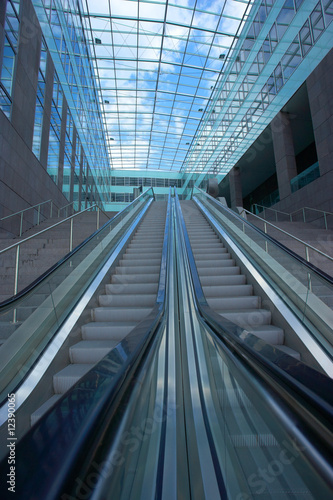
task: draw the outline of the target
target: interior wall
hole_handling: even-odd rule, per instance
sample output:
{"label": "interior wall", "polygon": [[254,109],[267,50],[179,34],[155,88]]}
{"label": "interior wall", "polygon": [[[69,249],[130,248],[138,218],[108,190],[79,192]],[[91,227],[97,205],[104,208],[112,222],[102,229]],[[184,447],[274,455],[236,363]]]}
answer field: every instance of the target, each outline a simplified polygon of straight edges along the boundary
{"label": "interior wall", "polygon": [[[66,205],[68,201],[40,163],[22,138],[18,133],[0,109],[0,218],[4,217],[11,214],[50,199],[59,207]],[[15,235],[17,221],[13,221],[14,228],[8,224],[0,224],[9,232],[12,228]]]}

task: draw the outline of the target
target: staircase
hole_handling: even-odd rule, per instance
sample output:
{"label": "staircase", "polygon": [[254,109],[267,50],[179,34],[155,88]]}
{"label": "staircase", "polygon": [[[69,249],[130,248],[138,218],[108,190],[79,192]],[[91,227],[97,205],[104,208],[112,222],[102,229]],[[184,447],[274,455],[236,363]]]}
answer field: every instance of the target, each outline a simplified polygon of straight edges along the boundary
{"label": "staircase", "polygon": [[[273,221],[272,224],[277,227],[299,239],[307,243],[333,258],[333,231],[318,228],[310,223],[285,221],[281,222],[277,222]],[[267,224],[267,230],[269,235],[305,259],[306,257],[304,245],[280,231],[272,227]],[[333,263],[324,257],[310,249],[309,251],[311,263],[329,275],[333,277]],[[264,231],[264,220],[261,220],[256,217],[247,214],[247,220]]]}
{"label": "staircase", "polygon": [[53,396],[31,415],[31,424],[33,424],[73,385],[112,349],[139,323],[150,313],[156,301],[158,286],[165,225],[167,202],[157,201],[152,204],[143,220],[136,231],[110,279],[110,283],[105,285],[105,293],[99,296],[99,306],[91,310],[91,321],[82,326],[81,330],[82,340],[69,348],[70,364],[53,376]]}
{"label": "staircase", "polygon": [[[20,248],[19,271],[19,282],[18,291],[22,290],[26,287],[57,262],[69,252],[70,221],[68,221],[25,243]],[[0,303],[13,295],[14,289],[15,263],[16,248],[0,256]],[[73,229],[73,249],[97,229],[97,212],[86,212],[74,218]],[[62,219],[54,218],[50,218],[35,226],[24,233],[21,238],[12,238],[0,237],[0,250],[4,249],[57,223]],[[115,215],[112,211],[106,215],[100,212],[100,227],[110,218]]]}
{"label": "staircase", "polygon": [[272,324],[272,317],[270,311],[261,307],[261,297],[254,295],[252,285],[247,283],[246,275],[240,273],[240,268],[236,265],[235,261],[193,201],[181,201],[182,210],[203,291],[208,304],[217,313],[288,354],[300,360],[300,354],[284,344],[284,333],[283,329]]}

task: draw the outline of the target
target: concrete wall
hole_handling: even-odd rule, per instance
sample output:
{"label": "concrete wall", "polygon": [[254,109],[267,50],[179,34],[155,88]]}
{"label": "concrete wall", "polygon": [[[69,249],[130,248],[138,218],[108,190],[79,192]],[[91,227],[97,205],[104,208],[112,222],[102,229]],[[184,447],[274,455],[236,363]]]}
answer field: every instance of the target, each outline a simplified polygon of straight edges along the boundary
{"label": "concrete wall", "polygon": [[[47,200],[52,199],[57,206],[61,207],[68,203],[66,199],[28,146],[0,109],[0,218]],[[9,224],[6,224],[5,229],[10,230]],[[15,224],[17,227],[17,220]]]}
{"label": "concrete wall", "polygon": [[306,81],[308,95],[314,134],[318,158],[320,173],[320,177],[311,183],[285,198],[273,207],[285,211],[290,212],[306,206],[322,210],[333,212],[333,49],[328,54],[312,73]]}
{"label": "concrete wall", "polygon": [[[306,81],[302,88],[289,102],[286,107],[288,111],[292,102],[292,108],[300,109],[300,115],[293,116],[299,124],[298,135],[312,122],[313,134],[317,151],[320,173],[320,177],[292,194],[289,181],[297,175],[294,144],[294,137],[288,112],[279,112],[269,125],[273,136],[268,146],[273,145],[273,152],[274,157],[272,166],[273,170],[270,175],[274,174],[274,168],[277,176],[280,198],[280,202],[272,206],[272,208],[290,213],[304,207],[308,207],[333,212],[333,48],[312,73]],[[255,158],[251,164],[246,161],[247,152],[238,163],[241,167],[241,176],[237,179],[234,174],[235,168],[230,171],[224,182],[220,184],[221,195],[225,196],[224,191],[228,188],[232,208],[234,208],[236,197],[238,206],[242,205],[239,199],[240,192],[252,193],[245,187],[251,173],[251,181],[252,191],[265,182],[264,170],[256,169],[256,164],[265,165],[265,160],[268,149],[267,144],[258,138],[258,147],[255,151]],[[302,104],[304,99],[308,99],[308,105],[309,123],[302,123]],[[300,140],[298,136],[298,146]],[[243,189],[241,191],[240,182]],[[296,105],[294,100],[296,96]]]}

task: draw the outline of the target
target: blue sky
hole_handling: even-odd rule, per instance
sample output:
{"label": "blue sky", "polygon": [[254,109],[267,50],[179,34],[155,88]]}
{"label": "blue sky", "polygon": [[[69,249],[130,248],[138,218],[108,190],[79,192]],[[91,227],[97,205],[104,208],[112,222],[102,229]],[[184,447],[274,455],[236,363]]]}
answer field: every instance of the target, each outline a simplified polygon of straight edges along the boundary
{"label": "blue sky", "polygon": [[180,170],[193,143],[193,138],[203,116],[222,66],[220,54],[227,53],[247,4],[233,0],[222,1],[176,1],[171,4],[164,1],[151,2],[124,0],[84,0],[85,8],[89,8],[92,31],[89,35],[92,50],[96,55],[95,70],[101,84],[100,103],[103,110],[113,168]]}

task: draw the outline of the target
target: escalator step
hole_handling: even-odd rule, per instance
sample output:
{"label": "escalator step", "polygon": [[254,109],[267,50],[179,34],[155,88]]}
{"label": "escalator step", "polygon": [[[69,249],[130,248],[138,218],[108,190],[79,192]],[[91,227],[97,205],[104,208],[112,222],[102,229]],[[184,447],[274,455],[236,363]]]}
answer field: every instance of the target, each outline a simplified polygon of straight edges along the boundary
{"label": "escalator step", "polygon": [[98,362],[119,343],[119,341],[113,340],[84,340],[72,346],[69,351],[70,359],[71,363],[75,363],[84,364],[88,363],[90,364],[94,364]]}
{"label": "escalator step", "polygon": [[208,251],[205,257],[203,256],[201,257],[196,255],[195,258],[196,265],[202,267],[211,267],[215,266],[224,265],[223,261],[221,264],[221,261],[232,260],[230,255],[228,252],[224,253],[210,255],[209,250]]}
{"label": "escalator step", "polygon": [[231,284],[227,285],[203,286],[204,295],[207,299],[214,297],[218,298],[219,297],[232,297],[252,295],[253,293],[253,286],[249,284],[234,285]]}
{"label": "escalator step", "polygon": [[158,283],[148,283],[133,283],[107,284],[105,287],[106,293],[114,295],[123,294],[157,294],[158,288]]}
{"label": "escalator step", "polygon": [[[141,284],[143,280],[143,278],[142,274],[127,274],[123,273],[125,274],[114,274],[111,279],[111,284],[136,284],[140,283]],[[144,275],[144,282],[150,284],[154,283],[154,284],[158,283],[159,276],[159,272],[154,272],[156,273],[149,273]]]}
{"label": "escalator step", "polygon": [[207,302],[212,309],[221,311],[226,310],[230,311],[233,310],[238,310],[241,312],[245,309],[251,309],[260,308],[261,304],[261,298],[257,296],[249,295],[251,296],[222,297],[213,297],[207,298]]}
{"label": "escalator step", "polygon": [[215,273],[210,269],[210,273],[205,275],[204,272],[205,271],[199,272],[200,281],[203,287],[204,286],[211,285],[219,281],[220,278],[235,276],[239,277],[240,276],[240,268],[237,266],[234,266],[230,267],[220,267],[217,269],[215,269]]}
{"label": "escalator step", "polygon": [[113,308],[109,307],[98,307],[91,310],[92,321],[104,321],[125,321],[123,322],[131,321],[141,321],[144,317],[148,315],[152,308],[139,308],[131,307],[133,308],[125,307],[117,307]]}
{"label": "escalator step", "polygon": [[102,307],[153,307],[156,300],[156,294],[131,294],[109,295],[99,295],[99,305]]}
{"label": "escalator step", "polygon": [[154,266],[147,265],[143,266],[120,266],[116,268],[116,274],[120,274],[124,275],[125,274],[133,274],[134,269],[136,274],[145,274],[143,275],[150,274],[159,274],[160,269],[160,265]]}
{"label": "escalator step", "polygon": [[81,332],[83,340],[110,340],[119,341],[123,339],[136,326],[137,322],[104,322],[92,322],[85,324],[81,327]]}
{"label": "escalator step", "polygon": [[252,327],[247,328],[247,331],[255,335],[268,343],[275,345],[282,345],[284,342],[284,331],[282,328],[272,325],[262,325],[258,326]]}
{"label": "escalator step", "polygon": [[62,370],[53,376],[53,386],[55,394],[63,394],[71,387],[92,368],[94,364],[70,364]]}
{"label": "escalator step", "polygon": [[161,258],[155,258],[157,257],[151,258],[137,258],[132,257],[127,259],[119,261],[119,266],[124,267],[130,267],[134,266],[136,267],[149,266],[153,266],[158,267],[160,266]]}
{"label": "escalator step", "polygon": [[266,325],[271,323],[271,311],[264,309],[249,309],[240,311],[228,310],[217,310],[216,312],[236,324],[250,331],[251,327],[256,327],[260,325]]}

